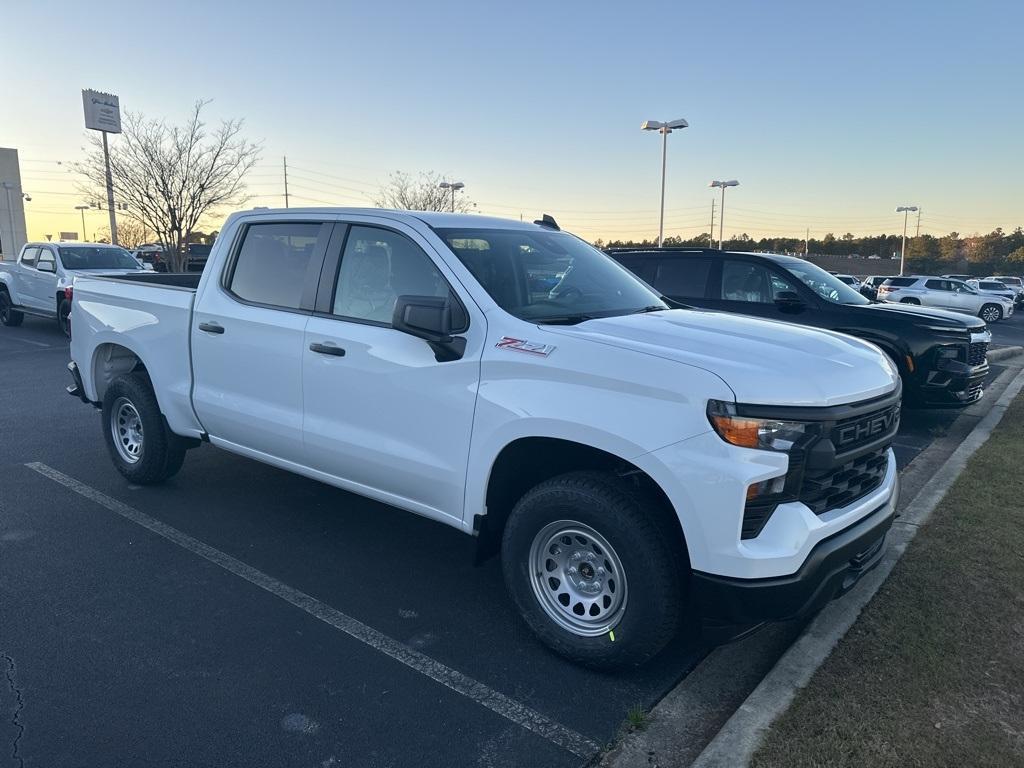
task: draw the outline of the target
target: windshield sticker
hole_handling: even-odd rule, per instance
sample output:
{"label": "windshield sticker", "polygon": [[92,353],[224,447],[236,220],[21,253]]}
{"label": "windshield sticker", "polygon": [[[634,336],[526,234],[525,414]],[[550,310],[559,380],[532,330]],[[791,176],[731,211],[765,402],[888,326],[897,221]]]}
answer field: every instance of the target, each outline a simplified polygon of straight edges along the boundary
{"label": "windshield sticker", "polygon": [[543,344],[505,336],[496,343],[496,348],[513,350],[541,356],[549,356],[555,349],[555,345]]}

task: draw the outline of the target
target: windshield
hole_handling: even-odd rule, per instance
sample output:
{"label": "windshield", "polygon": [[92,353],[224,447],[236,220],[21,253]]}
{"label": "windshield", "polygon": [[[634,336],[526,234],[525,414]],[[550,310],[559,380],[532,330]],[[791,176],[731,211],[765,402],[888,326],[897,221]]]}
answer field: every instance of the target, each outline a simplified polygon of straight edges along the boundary
{"label": "windshield", "polygon": [[1021,287],[1022,283],[1021,279],[1016,277],[1001,277],[997,279],[1002,283],[1007,285],[1011,285],[1017,287]]}
{"label": "windshield", "polygon": [[838,304],[849,305],[863,305],[872,303],[867,298],[838,278],[810,262],[788,261],[780,262],[781,266],[827,301]]}
{"label": "windshield", "polygon": [[111,269],[140,270],[141,266],[126,250],[114,247],[80,246],[61,246],[59,250],[61,261],[66,270],[88,270]]}
{"label": "windshield", "polygon": [[574,323],[589,319],[669,308],[658,295],[631,273],[607,256],[569,233],[526,230],[466,229],[437,229],[438,234],[500,307],[520,319],[542,323]]}

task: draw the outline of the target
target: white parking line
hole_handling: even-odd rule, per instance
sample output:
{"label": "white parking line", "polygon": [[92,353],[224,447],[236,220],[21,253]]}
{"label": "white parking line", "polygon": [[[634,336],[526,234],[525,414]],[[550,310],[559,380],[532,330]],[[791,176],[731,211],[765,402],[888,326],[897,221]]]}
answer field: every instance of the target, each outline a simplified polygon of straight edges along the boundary
{"label": "white parking line", "polygon": [[208,545],[99,491],[40,462],[32,462],[24,465],[90,500],[267,591],[355,639],[479,704],[525,729],[582,758],[589,758],[601,749],[595,742],[528,707],[368,626],[307,594],[291,587],[215,548]]}
{"label": "white parking line", "polygon": [[44,348],[51,348],[53,345],[48,344],[29,339],[26,339],[16,335],[5,335],[4,338]]}

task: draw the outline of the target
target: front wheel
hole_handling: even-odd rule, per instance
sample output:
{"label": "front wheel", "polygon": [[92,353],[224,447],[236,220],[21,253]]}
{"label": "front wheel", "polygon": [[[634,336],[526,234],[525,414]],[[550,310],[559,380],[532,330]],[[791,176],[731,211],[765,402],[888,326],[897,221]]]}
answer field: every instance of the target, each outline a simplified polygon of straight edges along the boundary
{"label": "front wheel", "polygon": [[178,473],[183,463],[186,450],[186,442],[166,427],[148,377],[145,373],[135,372],[117,377],[107,388],[103,400],[102,415],[104,437],[111,457],[118,471],[131,482],[142,485],[159,483]]}
{"label": "front wheel", "polygon": [[62,299],[58,308],[58,325],[66,337],[70,339],[71,335],[70,315],[71,311],[71,302],[66,299]]}
{"label": "front wheel", "polygon": [[1003,315],[1002,309],[1000,306],[993,304],[985,304],[978,315],[988,323],[993,323],[1002,319]]}
{"label": "front wheel", "polygon": [[638,666],[658,654],[679,631],[684,613],[684,556],[680,534],[664,521],[663,510],[620,478],[600,472],[574,472],[548,480],[526,493],[515,506],[505,528],[502,545],[503,572],[508,589],[523,619],[542,642],[564,657],[591,668],[612,669]]}

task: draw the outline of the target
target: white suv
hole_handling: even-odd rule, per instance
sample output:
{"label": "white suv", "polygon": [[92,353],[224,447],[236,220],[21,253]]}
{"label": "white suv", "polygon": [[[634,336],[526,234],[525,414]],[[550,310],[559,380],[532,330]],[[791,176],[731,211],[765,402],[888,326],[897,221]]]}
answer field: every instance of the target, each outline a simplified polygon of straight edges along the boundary
{"label": "white suv", "polygon": [[982,294],[962,281],[940,277],[924,276],[901,276],[888,279],[878,288],[878,300],[888,302],[921,305],[934,307],[972,314],[980,317],[989,324],[1013,315],[1014,303],[1000,296]]}

